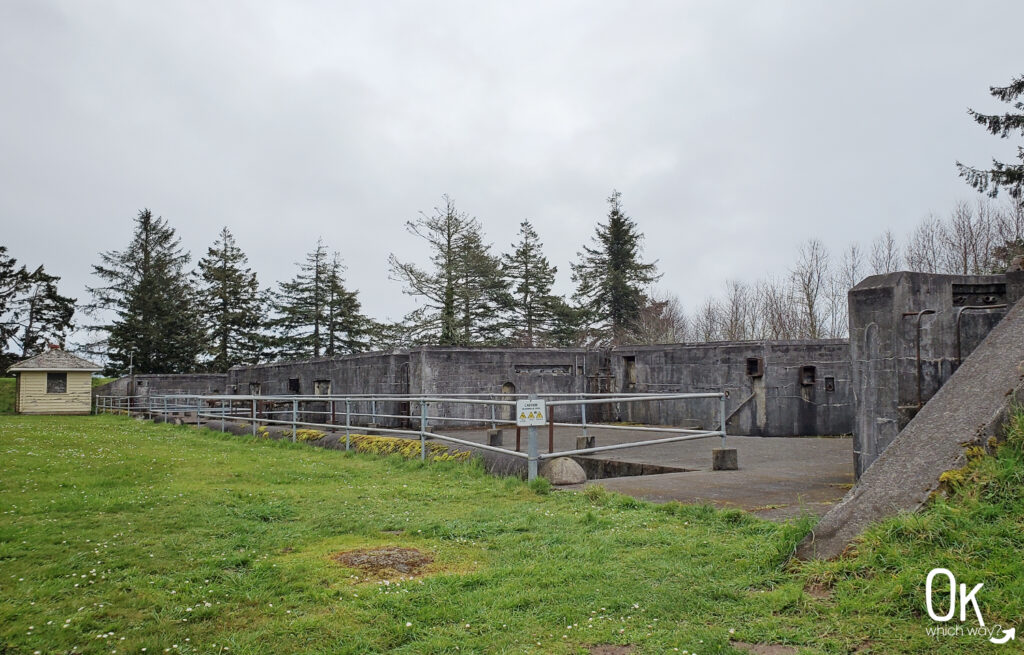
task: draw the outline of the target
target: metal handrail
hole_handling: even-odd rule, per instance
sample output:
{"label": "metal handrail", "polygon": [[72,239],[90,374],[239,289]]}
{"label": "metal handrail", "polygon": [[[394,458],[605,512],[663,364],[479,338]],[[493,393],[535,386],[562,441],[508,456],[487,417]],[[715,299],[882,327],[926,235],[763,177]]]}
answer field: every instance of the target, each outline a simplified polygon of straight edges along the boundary
{"label": "metal handrail", "polygon": [[[508,425],[515,422],[495,417],[495,407],[517,406],[515,401],[500,400],[491,393],[485,400],[477,393],[470,397],[436,394],[426,395],[280,396],[211,394],[180,394],[117,396],[95,396],[97,413],[113,411],[145,414],[151,416],[194,412],[196,425],[200,427],[203,418],[220,420],[222,432],[228,420],[251,424],[253,436],[257,434],[257,425],[291,425],[292,441],[296,441],[299,426],[337,430],[345,428],[346,450],[351,449],[352,417],[392,418],[419,421],[419,429],[373,427],[374,431],[386,434],[419,436],[421,443],[421,459],[426,459],[426,438],[434,439],[463,446],[528,459],[528,479],[536,478],[538,461],[562,456],[581,455],[721,436],[723,448],[726,442],[726,400],[729,392],[700,392],[664,394],[550,394],[557,397],[572,396],[568,399],[547,401],[548,408],[579,405],[582,423],[555,422],[552,412],[548,410],[549,444],[548,453],[538,454],[537,425],[529,426],[528,453],[520,453],[518,430],[516,451],[429,431],[427,427],[431,420],[460,421]],[[675,401],[716,398],[719,402],[719,430],[705,430],[655,426],[631,426],[601,425],[601,429],[653,432],[673,435],[656,439],[561,451],[554,451],[553,436],[554,427],[581,427],[587,436],[586,406],[598,404]],[[491,407],[491,419],[428,415],[427,407],[431,404],[460,404]],[[396,415],[376,412],[376,401],[419,404],[420,414]],[[299,421],[299,414],[335,414],[334,408],[337,403],[344,403],[345,424]],[[300,404],[331,402],[332,411],[300,410]],[[352,412],[352,404],[371,402],[372,412]],[[291,408],[267,410],[259,405],[291,404]],[[269,415],[290,414],[290,420],[273,418]],[[244,416],[234,413],[240,409],[244,409]],[[513,394],[499,394],[506,399]]]}

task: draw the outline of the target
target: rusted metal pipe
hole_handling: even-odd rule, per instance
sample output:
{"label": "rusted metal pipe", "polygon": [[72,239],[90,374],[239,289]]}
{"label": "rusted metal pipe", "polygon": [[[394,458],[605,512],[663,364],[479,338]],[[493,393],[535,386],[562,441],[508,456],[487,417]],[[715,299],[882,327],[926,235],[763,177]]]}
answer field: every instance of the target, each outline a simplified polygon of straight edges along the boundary
{"label": "rusted metal pipe", "polygon": [[920,337],[921,329],[921,320],[924,315],[932,315],[936,314],[936,310],[927,309],[917,312],[908,312],[903,314],[903,317],[916,316],[916,332],[915,336],[916,354],[917,399],[917,405],[919,410],[923,405],[922,382],[921,359],[921,341]]}
{"label": "rusted metal pipe", "polygon": [[956,319],[956,358],[957,368],[962,364],[961,322],[962,315],[966,311],[975,311],[997,309],[1003,309],[1007,308],[1007,304],[999,304],[997,305],[971,306],[962,306],[958,308]]}
{"label": "rusted metal pipe", "polygon": [[552,407],[549,404],[546,409],[548,413],[548,438],[549,453],[554,452],[554,424]]}

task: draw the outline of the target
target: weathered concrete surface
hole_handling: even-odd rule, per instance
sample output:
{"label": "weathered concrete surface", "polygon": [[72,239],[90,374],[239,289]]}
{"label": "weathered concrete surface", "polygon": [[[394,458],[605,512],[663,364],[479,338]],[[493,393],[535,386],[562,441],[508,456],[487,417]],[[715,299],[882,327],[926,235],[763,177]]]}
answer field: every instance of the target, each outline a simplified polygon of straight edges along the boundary
{"label": "weathered concrete surface", "polygon": [[586,474],[581,466],[571,458],[567,457],[559,457],[545,462],[539,471],[539,475],[546,478],[554,485],[566,485],[581,484],[586,482],[587,478]]}
{"label": "weathered concrete surface", "polygon": [[845,498],[828,513],[798,549],[797,555],[804,558],[833,558],[839,556],[847,546],[871,522],[901,512],[916,512],[937,488],[942,472],[965,466],[964,444],[985,444],[990,436],[997,436],[1006,418],[1007,405],[1015,398],[1021,399],[1024,388],[1024,303],[1017,303],[879,457]]}
{"label": "weathered concrete surface", "polygon": [[[656,502],[675,501],[742,509],[772,520],[786,520],[806,512],[821,516],[845,495],[854,482],[850,452],[852,439],[845,437],[814,438],[728,436],[727,447],[737,449],[742,469],[735,471],[711,471],[712,450],[721,446],[721,439],[714,438],[605,452],[578,459],[588,472],[589,484],[599,484],[609,490]],[[653,438],[651,433],[593,427],[587,433],[595,435],[598,446]],[[501,462],[492,462],[492,456],[486,455],[488,469],[497,474],[524,475],[526,460],[497,454]],[[627,463],[646,474],[623,477],[603,477],[596,463],[608,461]],[[574,449],[580,432],[578,428],[557,428],[555,434],[555,451]],[[485,430],[460,430],[450,433],[462,439],[485,443]],[[647,474],[646,470],[669,467],[679,469],[670,473]],[[540,452],[547,452],[547,432],[542,431]],[[513,430],[505,445],[513,450],[515,434]],[[522,435],[522,450],[527,448],[525,428]],[[496,464],[507,463],[504,469]]]}
{"label": "weathered concrete surface", "polygon": [[919,410],[941,387],[1003,317],[1007,307],[1021,297],[1024,273],[1009,273],[1004,275],[972,276],[900,272],[868,277],[849,292],[851,376],[856,405],[854,425],[854,455],[857,476],[861,475],[895,438]]}

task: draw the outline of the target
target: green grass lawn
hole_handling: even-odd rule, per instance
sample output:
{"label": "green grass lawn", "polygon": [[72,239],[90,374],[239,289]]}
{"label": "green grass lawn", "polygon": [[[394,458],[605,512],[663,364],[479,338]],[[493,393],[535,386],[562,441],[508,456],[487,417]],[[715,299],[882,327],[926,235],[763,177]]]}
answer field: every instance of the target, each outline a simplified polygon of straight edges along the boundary
{"label": "green grass lawn", "polygon": [[13,414],[14,410],[15,394],[15,378],[0,377],[0,414]]}
{"label": "green grass lawn", "polygon": [[[595,489],[586,493],[554,492],[487,475],[476,463],[430,463],[360,455],[112,417],[0,417],[0,653],[587,653],[594,644],[634,645],[636,653],[733,653],[732,641],[796,645],[808,653],[918,653],[1015,652],[1016,646],[991,646],[982,637],[936,638],[925,635],[924,576],[935,565],[950,568],[969,584],[986,583],[979,597],[988,624],[1021,625],[1024,539],[1024,421],[998,456],[981,458],[965,471],[962,491],[917,515],[880,524],[867,535],[855,556],[833,563],[789,564],[786,559],[811,522],[778,525],[740,513],[678,504],[652,505]],[[436,558],[421,578],[372,577],[331,559],[339,551],[390,545],[417,548]]]}

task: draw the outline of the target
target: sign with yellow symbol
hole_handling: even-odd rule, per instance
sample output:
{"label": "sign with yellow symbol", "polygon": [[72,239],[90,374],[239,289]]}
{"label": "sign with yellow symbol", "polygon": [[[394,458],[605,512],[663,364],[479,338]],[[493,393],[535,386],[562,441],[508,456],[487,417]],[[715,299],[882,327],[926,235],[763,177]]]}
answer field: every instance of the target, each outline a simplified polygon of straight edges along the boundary
{"label": "sign with yellow symbol", "polygon": [[516,401],[516,422],[517,426],[540,426],[545,425],[547,418],[547,412],[545,400],[535,399],[525,399]]}

